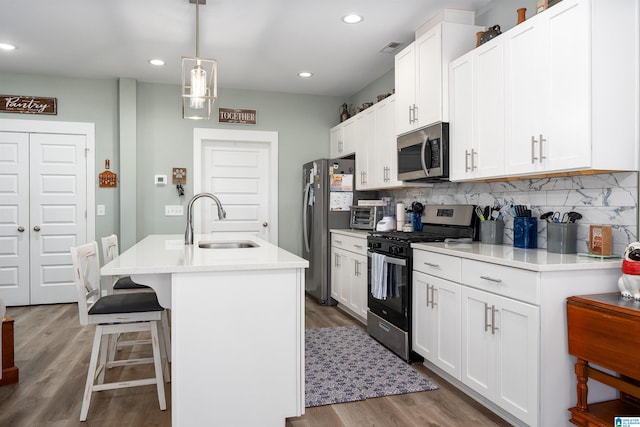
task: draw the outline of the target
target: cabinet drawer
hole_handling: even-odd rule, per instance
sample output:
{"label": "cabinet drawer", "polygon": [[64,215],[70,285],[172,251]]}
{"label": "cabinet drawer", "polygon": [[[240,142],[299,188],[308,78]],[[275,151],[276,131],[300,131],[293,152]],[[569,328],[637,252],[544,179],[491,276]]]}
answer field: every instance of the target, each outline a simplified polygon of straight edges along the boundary
{"label": "cabinet drawer", "polygon": [[413,269],[418,271],[455,282],[460,282],[461,278],[461,259],[456,257],[436,253],[427,251],[417,250],[413,250]]}
{"label": "cabinet drawer", "polygon": [[366,238],[359,238],[335,233],[331,233],[331,246],[333,247],[340,248],[356,253],[367,256],[367,243]]}
{"label": "cabinet drawer", "polygon": [[539,305],[539,276],[537,272],[510,267],[489,263],[463,259],[462,262],[462,284],[532,304]]}

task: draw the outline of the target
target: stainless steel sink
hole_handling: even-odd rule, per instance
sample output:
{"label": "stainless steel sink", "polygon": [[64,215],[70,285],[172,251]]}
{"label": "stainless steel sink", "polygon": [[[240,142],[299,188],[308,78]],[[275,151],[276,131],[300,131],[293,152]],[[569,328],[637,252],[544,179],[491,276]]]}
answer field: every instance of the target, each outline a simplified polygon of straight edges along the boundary
{"label": "stainless steel sink", "polygon": [[223,249],[246,248],[252,248],[260,246],[251,241],[202,241],[198,243],[199,248],[212,249]]}

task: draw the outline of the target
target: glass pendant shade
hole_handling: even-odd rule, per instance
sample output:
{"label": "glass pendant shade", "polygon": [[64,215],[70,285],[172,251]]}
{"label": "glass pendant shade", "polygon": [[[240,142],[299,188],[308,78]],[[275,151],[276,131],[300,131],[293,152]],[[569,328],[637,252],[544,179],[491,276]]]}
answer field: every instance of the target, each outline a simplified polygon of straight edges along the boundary
{"label": "glass pendant shade", "polygon": [[194,119],[209,119],[211,114],[211,108],[217,97],[217,61],[209,59],[190,57],[182,57],[182,87],[183,109],[183,118]]}

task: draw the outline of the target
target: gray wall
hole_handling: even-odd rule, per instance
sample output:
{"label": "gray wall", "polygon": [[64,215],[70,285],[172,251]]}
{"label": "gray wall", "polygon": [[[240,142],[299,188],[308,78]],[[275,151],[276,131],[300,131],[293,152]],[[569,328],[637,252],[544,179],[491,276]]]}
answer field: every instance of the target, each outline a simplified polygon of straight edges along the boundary
{"label": "gray wall", "polygon": [[[138,239],[153,233],[184,233],[185,217],[164,217],[164,206],[168,204],[185,204],[193,194],[193,128],[216,128],[277,131],[279,135],[279,213],[279,246],[296,253],[301,253],[301,196],[301,165],[307,161],[329,156],[329,128],[338,120],[341,98],[251,91],[231,89],[219,89],[219,96],[214,107],[216,113],[218,107],[248,108],[257,110],[257,126],[220,124],[215,117],[208,121],[182,120],[181,115],[180,90],[178,86],[144,83],[137,83],[138,118],[137,139],[137,184],[138,202],[137,229]],[[158,187],[153,184],[153,177],[156,173],[170,175],[173,167],[188,167],[185,197],[179,198],[175,186]]]}
{"label": "gray wall", "polygon": [[[175,186],[156,187],[153,181],[154,174],[170,175],[173,167],[186,167],[193,172],[193,129],[197,127],[278,131],[279,137],[279,245],[295,253],[301,253],[299,231],[301,227],[301,199],[300,166],[307,161],[329,156],[329,128],[338,122],[340,104],[344,102],[343,98],[224,89],[220,89],[215,111],[219,106],[256,109],[259,113],[257,126],[218,124],[215,118],[209,121],[194,121],[181,119],[180,86],[136,82],[136,96],[120,100],[117,80],[94,80],[0,74],[0,93],[8,94],[53,97],[58,99],[58,114],[54,116],[39,116],[5,113],[0,113],[0,118],[50,120],[96,123],[96,172],[104,170],[104,159],[111,159],[111,170],[120,175],[119,152],[119,128],[118,113],[121,108],[130,108],[130,98],[136,101],[137,126],[135,178],[121,179],[117,188],[99,188],[95,179],[96,203],[106,205],[106,216],[96,217],[96,238],[113,233],[119,234],[120,221],[136,221],[136,240],[152,233],[184,233],[185,217],[164,217],[165,204],[185,204],[193,193],[193,176],[188,175],[185,197],[178,198]],[[136,218],[120,218],[120,190],[137,186]]]}
{"label": "gray wall", "polygon": [[54,116],[5,113],[0,113],[0,119],[13,119],[42,120],[95,123],[96,150],[95,157],[96,175],[94,183],[96,190],[96,204],[106,205],[106,215],[96,217],[96,237],[104,236],[118,230],[119,226],[118,210],[119,188],[98,188],[97,173],[104,171],[105,159],[111,159],[111,170],[117,173],[117,151],[118,119],[117,115],[118,97],[116,80],[96,80],[57,78],[53,77],[0,74],[0,94],[25,95],[57,98],[58,114]]}

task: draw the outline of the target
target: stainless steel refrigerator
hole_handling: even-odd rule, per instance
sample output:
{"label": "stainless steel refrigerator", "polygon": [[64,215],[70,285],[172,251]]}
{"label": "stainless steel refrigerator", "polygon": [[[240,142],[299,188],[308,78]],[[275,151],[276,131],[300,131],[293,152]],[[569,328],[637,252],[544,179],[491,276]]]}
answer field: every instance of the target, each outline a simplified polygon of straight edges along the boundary
{"label": "stainless steel refrigerator", "polygon": [[303,239],[303,257],[309,261],[309,267],[305,271],[306,293],[323,305],[334,305],[338,303],[331,298],[330,229],[345,229],[350,227],[350,205],[355,204],[354,195],[354,161],[346,159],[321,159],[304,164],[302,172],[303,176],[303,207],[302,211]]}

